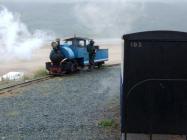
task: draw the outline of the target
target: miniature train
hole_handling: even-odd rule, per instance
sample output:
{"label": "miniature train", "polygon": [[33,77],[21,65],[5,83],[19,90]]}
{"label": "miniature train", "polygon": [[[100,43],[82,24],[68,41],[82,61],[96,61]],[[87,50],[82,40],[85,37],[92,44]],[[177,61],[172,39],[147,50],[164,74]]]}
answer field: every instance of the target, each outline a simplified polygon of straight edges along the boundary
{"label": "miniature train", "polygon": [[[80,69],[84,68],[84,67],[89,65],[89,57],[87,49],[87,47],[91,39],[78,37],[71,37],[73,38],[69,38],[65,39],[63,44],[60,44],[60,40],[58,40],[54,42],[52,42],[52,49],[49,57],[50,57],[51,62],[46,62],[46,68],[49,72],[49,74],[56,75],[62,75],[60,74],[75,72]],[[99,67],[107,61],[108,61],[108,49],[100,49],[99,46],[95,46],[96,49],[95,52],[94,66],[98,66]]]}

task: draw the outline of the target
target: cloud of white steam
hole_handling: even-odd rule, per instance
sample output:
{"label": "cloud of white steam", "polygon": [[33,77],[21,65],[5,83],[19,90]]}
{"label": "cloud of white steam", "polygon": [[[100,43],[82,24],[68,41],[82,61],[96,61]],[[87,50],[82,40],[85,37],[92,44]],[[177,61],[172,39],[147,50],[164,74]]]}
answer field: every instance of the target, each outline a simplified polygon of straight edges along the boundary
{"label": "cloud of white steam", "polygon": [[43,46],[46,40],[47,40],[50,38],[46,33],[39,30],[37,30],[33,33],[30,33],[27,27],[24,23],[20,21],[19,15],[15,14],[14,14],[4,7],[1,6],[0,9],[0,57],[1,61],[6,61],[16,59],[27,60],[31,59],[33,51]]}
{"label": "cloud of white steam", "polygon": [[114,34],[110,36],[121,35],[124,33],[131,32],[132,27],[135,22],[138,22],[139,19],[145,16],[144,7],[144,3],[142,2],[136,3],[125,1],[127,2],[119,1],[117,2],[107,3],[93,2],[85,4],[86,5],[78,4],[76,5],[74,10],[78,19],[86,28],[90,30],[90,32],[95,33],[95,35],[102,34],[103,32],[112,34]]}

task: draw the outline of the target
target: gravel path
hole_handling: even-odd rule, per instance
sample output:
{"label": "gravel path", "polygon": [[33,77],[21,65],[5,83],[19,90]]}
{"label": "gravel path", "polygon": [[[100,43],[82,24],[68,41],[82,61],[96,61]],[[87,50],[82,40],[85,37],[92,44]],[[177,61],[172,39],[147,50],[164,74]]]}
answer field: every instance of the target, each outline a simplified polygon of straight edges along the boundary
{"label": "gravel path", "polygon": [[4,95],[0,96],[0,139],[5,140],[16,140],[20,139],[33,140],[47,139],[51,140],[55,139],[68,140],[112,140],[119,139],[119,128],[101,128],[97,123],[103,119],[114,119],[119,110],[119,87],[120,67],[115,65],[115,67],[105,68],[98,70],[94,70],[91,72],[82,72],[81,73],[63,77],[59,77],[30,86],[15,92],[18,92],[12,96],[6,96]]}

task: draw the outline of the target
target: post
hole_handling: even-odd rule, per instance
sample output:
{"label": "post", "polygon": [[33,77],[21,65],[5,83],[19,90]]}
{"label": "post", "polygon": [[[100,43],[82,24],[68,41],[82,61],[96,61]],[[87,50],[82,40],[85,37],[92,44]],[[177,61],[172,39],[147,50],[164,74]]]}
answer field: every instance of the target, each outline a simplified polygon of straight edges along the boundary
{"label": "post", "polygon": [[150,140],[152,140],[152,134],[150,134]]}
{"label": "post", "polygon": [[122,133],[121,136],[121,140],[127,140],[127,136],[126,133]]}

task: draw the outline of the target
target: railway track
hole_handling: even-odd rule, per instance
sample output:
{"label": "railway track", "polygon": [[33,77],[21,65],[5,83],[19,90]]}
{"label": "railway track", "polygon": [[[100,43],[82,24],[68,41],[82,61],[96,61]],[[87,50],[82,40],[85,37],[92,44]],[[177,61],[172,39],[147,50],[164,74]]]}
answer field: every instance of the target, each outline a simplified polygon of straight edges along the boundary
{"label": "railway track", "polygon": [[[32,84],[41,82],[47,80],[51,79],[51,78],[55,76],[46,76],[44,77],[43,77],[31,80],[17,84],[12,85],[4,87],[5,88],[0,88],[0,96],[2,94],[9,93],[15,90],[16,89],[31,85]],[[118,66],[121,64],[119,63],[115,64],[108,64],[103,67],[109,67]]]}
{"label": "railway track", "polygon": [[9,93],[14,90],[19,88],[27,86],[32,84],[37,83],[51,79],[53,76],[47,76],[43,77],[31,80],[17,84],[12,85],[4,87],[5,88],[0,88],[0,95],[5,93]]}

